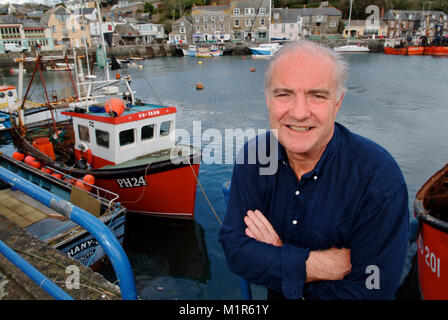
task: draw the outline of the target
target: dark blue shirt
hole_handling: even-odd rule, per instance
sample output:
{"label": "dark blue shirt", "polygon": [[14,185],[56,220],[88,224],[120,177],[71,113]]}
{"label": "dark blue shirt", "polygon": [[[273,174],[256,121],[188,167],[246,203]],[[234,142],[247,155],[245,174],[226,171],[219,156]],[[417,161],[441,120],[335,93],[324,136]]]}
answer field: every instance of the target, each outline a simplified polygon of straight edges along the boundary
{"label": "dark blue shirt", "polygon": [[[285,149],[278,142],[278,168],[275,174],[260,176],[260,168],[267,166],[265,161],[250,162],[247,155],[256,151],[270,154],[269,146],[258,142],[261,136],[246,143],[243,150],[246,160],[243,164],[237,161],[234,167],[226,215],[219,236],[230,270],[251,282],[282,293],[286,298],[293,299],[303,298],[308,299],[392,299],[398,286],[403,269],[408,243],[408,230],[409,216],[407,188],[399,166],[387,151],[372,141],[351,132],[343,126],[336,123],[334,133],[322,156],[313,170],[307,173],[298,181],[293,170],[289,165]],[[325,250],[333,247],[350,248],[352,271],[340,281],[316,281],[305,284],[306,274],[305,263],[311,250]],[[245,235],[246,226],[243,219],[248,210],[259,209],[271,223],[283,242],[283,246],[278,247],[258,241]],[[266,150],[257,150],[258,143]]]}

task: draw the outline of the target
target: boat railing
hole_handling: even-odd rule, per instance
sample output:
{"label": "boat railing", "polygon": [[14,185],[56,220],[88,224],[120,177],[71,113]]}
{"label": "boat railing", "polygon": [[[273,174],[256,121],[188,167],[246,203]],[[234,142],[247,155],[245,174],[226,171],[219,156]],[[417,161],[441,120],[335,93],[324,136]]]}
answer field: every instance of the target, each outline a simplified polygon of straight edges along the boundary
{"label": "boat railing", "polygon": [[[45,167],[48,168],[54,172],[62,175],[63,180],[69,183],[74,184],[79,181],[82,184],[87,186],[91,188],[90,191],[83,189],[83,190],[96,198],[101,201],[102,200],[108,204],[108,208],[111,208],[116,201],[119,197],[119,195],[109,190],[100,187],[93,184],[88,183],[82,180],[83,179],[76,178],[68,174],[49,166]],[[47,175],[51,175],[45,172],[42,172]]]}
{"label": "boat railing", "polygon": [[[135,283],[131,266],[128,258],[122,246],[105,224],[93,215],[84,210],[40,187],[3,167],[0,167],[0,179],[29,196],[58,212],[88,231],[98,242],[102,247],[108,256],[116,274],[121,291],[122,299],[127,300],[137,300],[137,295]],[[37,282],[33,277],[32,279],[41,286],[42,282]],[[69,295],[61,298],[69,299]]]}

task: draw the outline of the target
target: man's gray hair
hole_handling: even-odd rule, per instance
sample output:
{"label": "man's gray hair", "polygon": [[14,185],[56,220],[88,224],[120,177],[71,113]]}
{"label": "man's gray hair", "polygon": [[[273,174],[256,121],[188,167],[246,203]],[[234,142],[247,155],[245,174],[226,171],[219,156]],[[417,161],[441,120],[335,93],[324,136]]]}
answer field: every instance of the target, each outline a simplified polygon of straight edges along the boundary
{"label": "man's gray hair", "polygon": [[321,54],[328,57],[334,64],[335,68],[335,72],[338,100],[346,90],[345,85],[348,75],[348,63],[344,60],[343,56],[335,52],[331,48],[318,44],[318,43],[305,40],[300,40],[285,44],[278,50],[270,60],[265,71],[265,82],[264,84],[265,90],[269,95],[269,88],[272,70],[275,63],[280,57],[287,53],[305,51],[316,54]]}

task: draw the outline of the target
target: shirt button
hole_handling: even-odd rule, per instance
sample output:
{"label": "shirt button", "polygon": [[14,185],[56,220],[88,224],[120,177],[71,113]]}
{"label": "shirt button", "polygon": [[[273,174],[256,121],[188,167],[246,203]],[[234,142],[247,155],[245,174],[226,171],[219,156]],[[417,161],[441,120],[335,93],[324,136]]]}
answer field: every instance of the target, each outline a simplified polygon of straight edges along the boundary
{"label": "shirt button", "polygon": [[293,220],[292,222],[295,226],[297,224],[297,220]]}
{"label": "shirt button", "polygon": [[295,193],[295,195],[299,195],[300,193],[300,191],[298,189]]}

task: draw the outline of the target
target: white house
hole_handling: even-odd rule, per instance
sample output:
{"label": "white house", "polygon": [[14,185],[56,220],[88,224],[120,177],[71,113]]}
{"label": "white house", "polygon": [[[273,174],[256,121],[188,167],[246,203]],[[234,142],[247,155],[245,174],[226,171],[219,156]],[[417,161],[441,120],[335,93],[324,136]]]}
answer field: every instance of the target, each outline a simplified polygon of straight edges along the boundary
{"label": "white house", "polygon": [[301,9],[273,8],[272,13],[270,29],[270,39],[297,40],[303,38],[302,31],[302,22]]}

